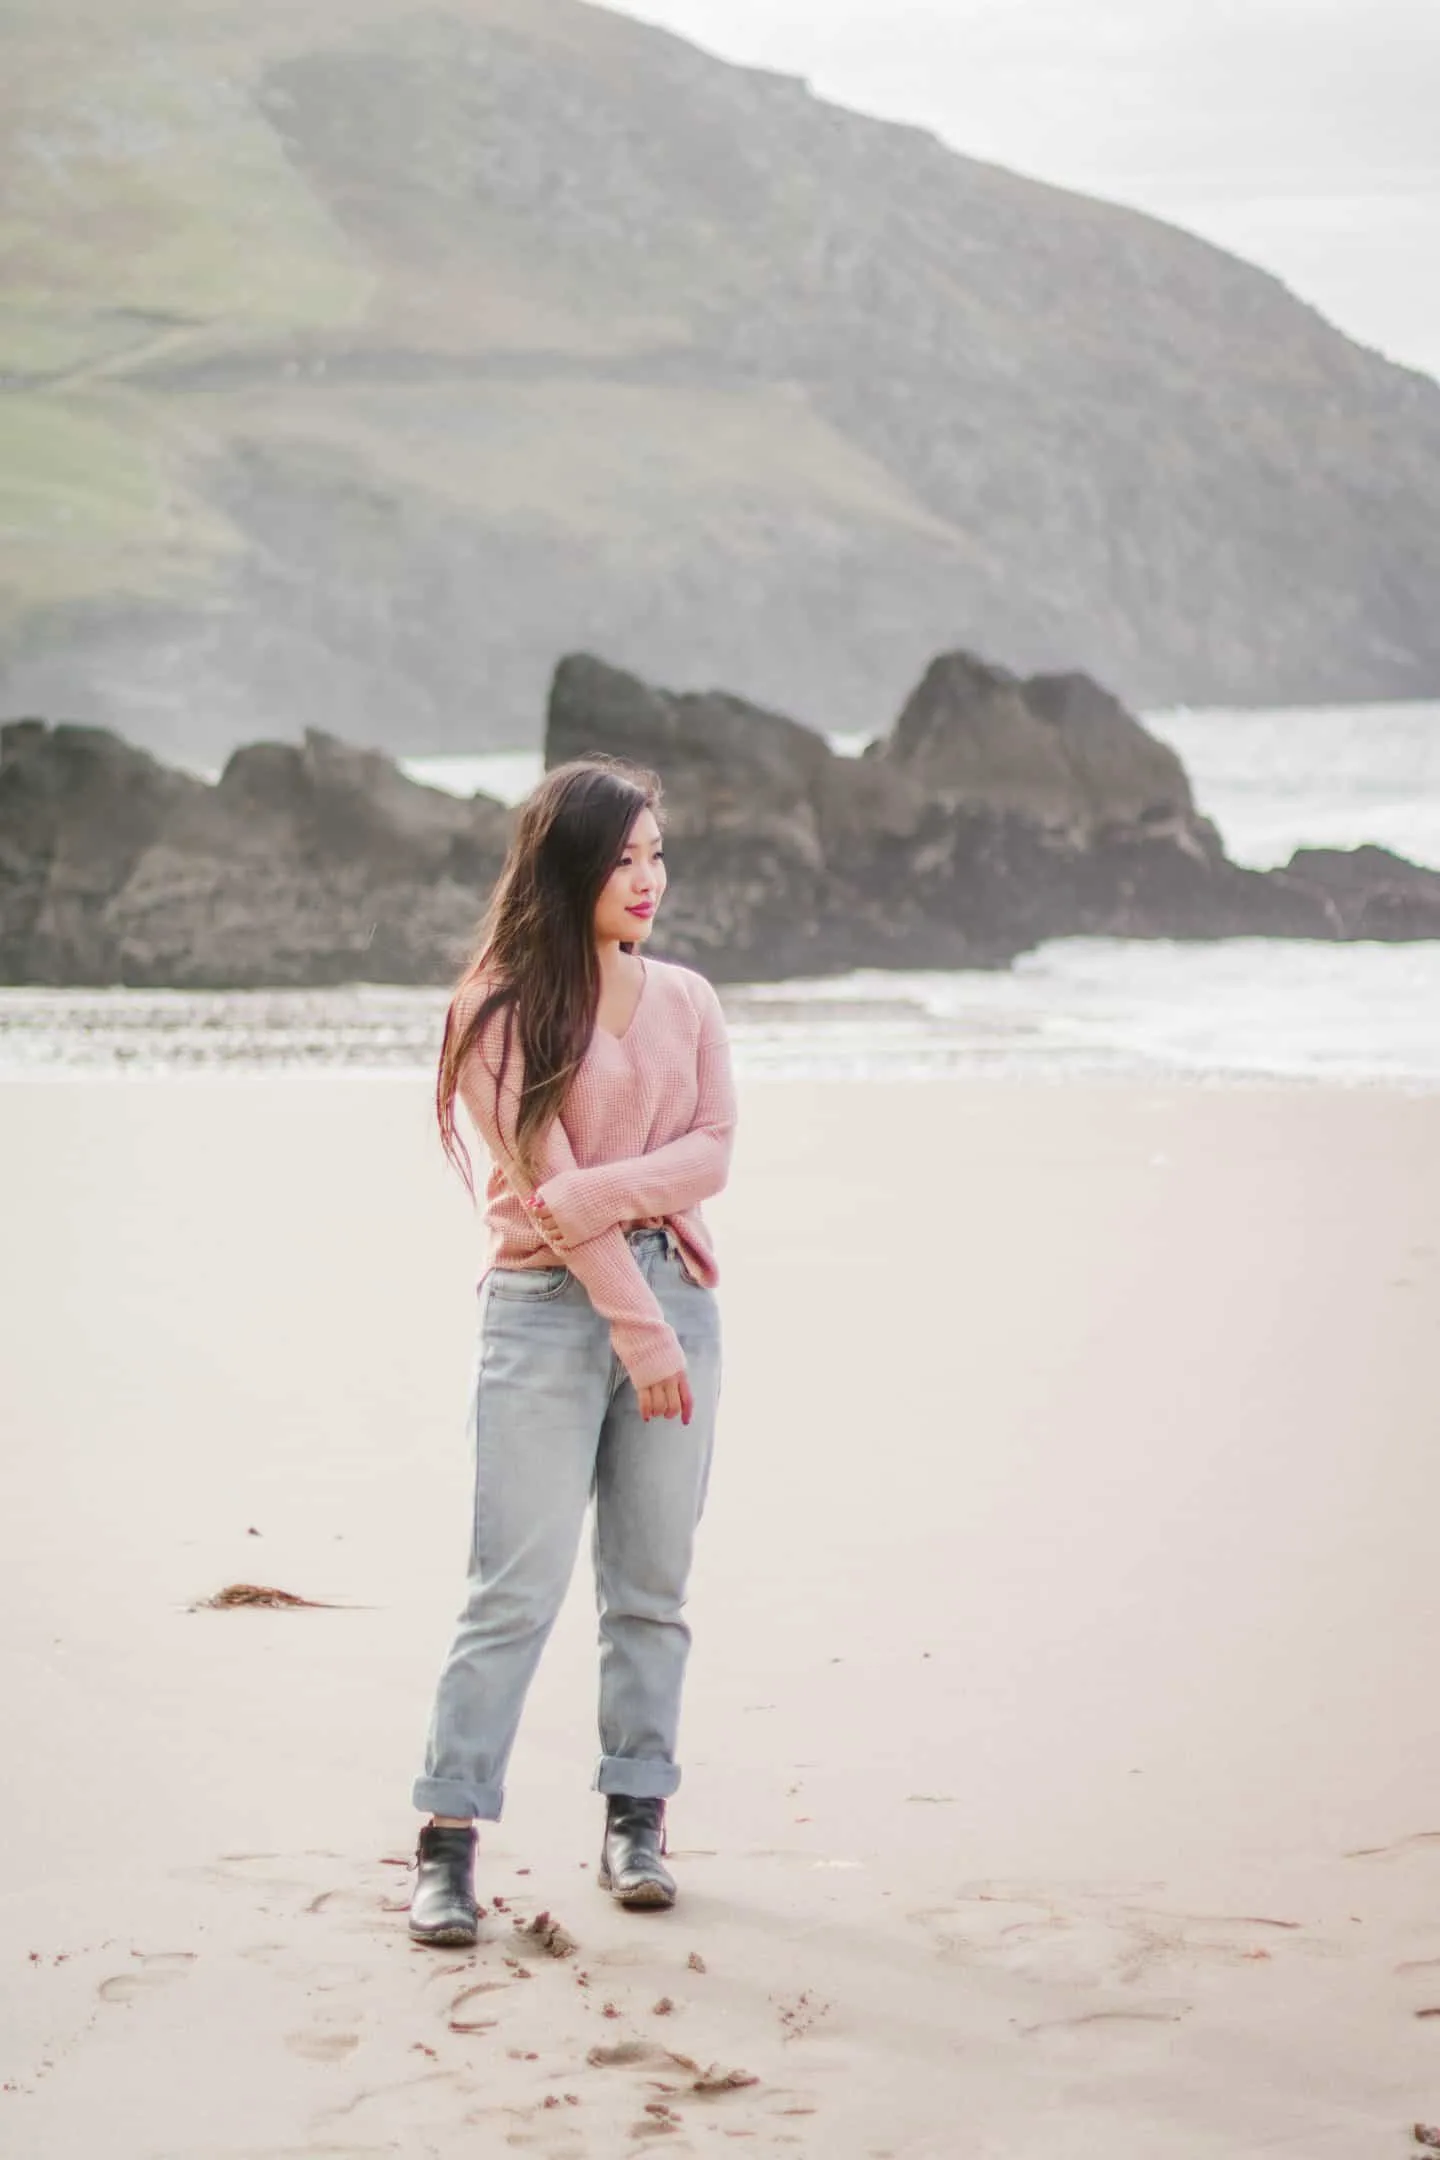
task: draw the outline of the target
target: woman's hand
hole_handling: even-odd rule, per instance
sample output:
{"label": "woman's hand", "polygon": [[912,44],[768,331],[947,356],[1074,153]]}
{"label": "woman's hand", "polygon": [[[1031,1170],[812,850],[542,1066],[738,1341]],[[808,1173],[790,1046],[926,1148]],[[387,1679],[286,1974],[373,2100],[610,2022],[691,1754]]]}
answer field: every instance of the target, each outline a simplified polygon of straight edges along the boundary
{"label": "woman's hand", "polygon": [[537,1194],[532,1196],[527,1204],[547,1241],[557,1250],[566,1250],[566,1239],[556,1219],[550,1209]]}
{"label": "woman's hand", "polygon": [[676,1374],[641,1388],[638,1395],[642,1418],[648,1423],[652,1417],[661,1416],[668,1418],[680,1415],[682,1424],[689,1425],[693,1410],[693,1397],[686,1372],[684,1368]]}
{"label": "woman's hand", "polygon": [[[569,1243],[557,1220],[548,1206],[536,1192],[525,1204],[534,1217],[548,1243],[558,1250],[569,1250]],[[640,1226],[634,1221],[628,1218],[621,1221],[618,1226],[623,1230]]]}

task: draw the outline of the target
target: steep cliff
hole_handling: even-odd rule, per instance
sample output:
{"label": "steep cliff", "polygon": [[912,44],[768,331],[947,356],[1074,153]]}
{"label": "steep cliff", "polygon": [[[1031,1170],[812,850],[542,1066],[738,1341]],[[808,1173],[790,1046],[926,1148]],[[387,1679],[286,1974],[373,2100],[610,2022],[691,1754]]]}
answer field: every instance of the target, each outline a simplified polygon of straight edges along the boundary
{"label": "steep cliff", "polygon": [[72,712],[181,758],[219,760],[240,741],[322,728],[397,752],[534,740],[554,660],[579,645],[683,689],[715,681],[821,728],[880,726],[926,651],[979,648],[1026,675],[1078,666],[1137,705],[1435,694],[1440,681],[1440,387],[1352,344],[1271,277],[1163,223],[959,156],[924,134],[828,107],[794,80],[724,65],[664,33],[576,0],[211,0],[200,10],[176,0],[10,0],[0,83],[0,709]]}

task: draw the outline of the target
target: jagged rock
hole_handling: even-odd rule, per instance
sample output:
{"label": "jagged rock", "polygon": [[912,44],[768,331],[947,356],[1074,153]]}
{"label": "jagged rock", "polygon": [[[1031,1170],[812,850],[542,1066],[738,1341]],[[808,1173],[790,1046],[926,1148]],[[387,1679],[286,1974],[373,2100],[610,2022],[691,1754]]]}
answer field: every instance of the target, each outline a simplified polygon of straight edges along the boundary
{"label": "jagged rock", "polygon": [[1323,896],[1337,938],[1391,941],[1440,938],[1440,872],[1417,865],[1380,846],[1366,845],[1349,850],[1305,848],[1294,851],[1283,875],[1299,885]]}
{"label": "jagged rock", "polygon": [[119,942],[113,917],[114,902],[166,825],[205,792],[203,783],[170,768],[106,730],[28,719],[0,727],[0,979],[11,982],[102,983],[120,979]]}
{"label": "jagged rock", "polygon": [[602,748],[661,771],[673,831],[689,845],[739,831],[795,849],[816,870],[823,859],[816,800],[820,772],[834,758],[822,736],[790,719],[720,692],[669,694],[590,657],[581,654],[560,661],[552,683],[546,741],[547,766]]}
{"label": "jagged rock", "polygon": [[871,746],[871,755],[910,774],[932,794],[951,803],[1016,815],[1082,839],[1107,827],[1179,831],[1197,825],[1189,783],[1176,753],[1149,733],[1115,698],[1084,674],[1042,675],[1023,680],[964,651],[936,658],[902,711],[891,736]]}
{"label": "jagged rock", "polygon": [[866,965],[921,967],[995,965],[1047,937],[1070,934],[1200,937],[1246,934],[1327,938],[1338,933],[1322,894],[1299,880],[1245,870],[1228,862],[1212,822],[1197,815],[1181,762],[1103,689],[1080,674],[1021,679],[959,652],[934,662],[891,735],[857,760],[836,756],[814,732],[730,697],[666,694],[586,655],[562,661],[553,683],[546,762],[602,749],[659,769],[681,873],[664,914],[665,949],[721,975],[761,978]]}
{"label": "jagged rock", "polygon": [[1014,939],[989,937],[980,921],[965,923],[928,904],[926,848],[944,847],[944,819],[909,776],[835,756],[821,736],[791,720],[721,693],[665,693],[590,656],[563,659],[553,681],[546,741],[547,766],[600,749],[661,773],[669,836],[681,867],[664,912],[664,949],[721,978],[768,977],[859,965],[953,966],[998,964],[1020,948]]}
{"label": "jagged rock", "polygon": [[[867,967],[1001,966],[1027,946],[1054,936],[1396,938],[1440,936],[1440,877],[1379,848],[1298,851],[1284,869],[1262,874],[1228,862],[1212,824],[1196,813],[1180,762],[1099,686],[1079,674],[1020,679],[962,652],[936,661],[890,736],[860,760],[835,756],[821,736],[785,717],[721,693],[672,695],[582,654],[561,662],[551,687],[547,763],[601,750],[660,771],[676,868],[657,947],[724,982]],[[311,730],[300,745],[259,743],[235,752],[215,786],[171,770],[105,731],[24,721],[0,730],[0,981],[232,987],[369,981],[445,983],[459,967],[502,861],[511,814],[484,796],[466,802],[408,781],[388,759]]]}
{"label": "jagged rock", "polygon": [[103,731],[29,722],[6,728],[0,738],[0,980],[224,987],[369,981],[438,983],[457,971],[503,857],[510,817],[502,805],[480,796],[466,802],[408,781],[390,761],[312,730],[301,745],[257,744],[235,753],[216,786],[171,771]]}

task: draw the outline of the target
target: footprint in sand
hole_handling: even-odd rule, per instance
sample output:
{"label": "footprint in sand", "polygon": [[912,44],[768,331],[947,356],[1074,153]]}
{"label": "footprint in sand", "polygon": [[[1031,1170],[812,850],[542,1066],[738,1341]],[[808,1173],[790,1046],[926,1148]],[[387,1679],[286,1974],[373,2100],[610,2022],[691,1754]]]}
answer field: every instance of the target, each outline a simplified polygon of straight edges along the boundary
{"label": "footprint in sand", "polygon": [[293,1853],[226,1853],[213,1862],[177,1871],[177,1878],[247,1895],[260,1911],[286,1917],[302,1914],[335,1917],[337,1913],[374,1915],[394,1895],[397,1878],[384,1861],[361,1865],[350,1856],[322,1848]]}
{"label": "footprint in sand", "polygon": [[347,2143],[342,2146],[308,2144],[265,2150],[247,2148],[243,2160],[394,2160],[395,2145],[388,2142],[384,2145]]}
{"label": "footprint in sand", "polygon": [[1054,1906],[1037,1900],[990,1898],[969,1901],[963,1898],[957,1903],[916,1909],[906,1916],[911,1923],[930,1930],[936,1950],[943,1956],[962,1959],[971,1954],[983,1955],[1004,1947],[1022,1929],[1048,1927],[1056,1917]]}
{"label": "footprint in sand", "polygon": [[1029,1983],[1071,1985],[1132,1985],[1170,1970],[1194,1982],[1199,1969],[1244,1963],[1266,1964],[1274,1956],[1273,1945],[1300,1931],[1301,1922],[1282,1916],[1199,1914],[1167,1911],[1152,1905],[1116,1900],[1108,1887],[1091,1893],[1068,1886],[1050,1893],[1018,1887],[978,1889],[952,1905],[918,1910],[908,1918],[929,1930],[937,1955],[948,1962],[1000,1969]]}
{"label": "footprint in sand", "polygon": [[1017,2026],[1018,2036],[1057,2052],[1093,2057],[1097,2047],[1113,2053],[1117,2048],[1131,2053],[1138,2049],[1163,2050],[1170,2044],[1165,2032],[1182,2022],[1190,2007],[1187,2003],[1158,2001],[1137,2009],[1108,2008]]}
{"label": "footprint in sand", "polygon": [[493,2029],[499,2022],[498,2018],[487,2013],[495,2007],[488,1999],[509,1989],[514,1983],[509,1981],[482,1981],[461,1989],[450,2002],[448,2013],[449,2031],[462,2035],[478,2034]]}
{"label": "footprint in sand", "polygon": [[1401,1984],[1399,1989],[1415,2018],[1440,2020],[1440,1956],[1408,1958],[1392,1967],[1395,1978]]}
{"label": "footprint in sand", "polygon": [[[466,2082],[449,2071],[437,2069],[359,2089],[343,2102],[325,2107],[316,2118],[316,2126],[346,2123],[362,2111],[376,2110],[393,2119],[397,2109],[418,2136],[432,2127],[431,2101],[439,2103],[439,2122],[453,2123],[455,2095],[466,2091]],[[342,2151],[348,2156],[351,2147],[347,2144],[342,2147],[319,2145],[307,2149],[315,2153]],[[383,2149],[394,2152],[393,2144]]]}
{"label": "footprint in sand", "polygon": [[986,1893],[951,1907],[932,1908],[909,1916],[930,1929],[936,1952],[945,1962],[998,1968],[1018,1978],[1038,1983],[1093,1985],[1103,1981],[1125,1984],[1139,1979],[1171,1946],[1165,1935],[1129,1916],[1088,1912],[1059,1901],[1042,1902],[1031,1895],[1015,1898]]}
{"label": "footprint in sand", "polygon": [[[179,1878],[242,1897],[262,1925],[292,1927],[298,1922],[315,1924],[316,1934],[368,1934],[377,1926],[388,1929],[392,1924],[387,1915],[408,1908],[408,1897],[395,1898],[397,1876],[386,1860],[358,1861],[352,1857],[317,1848],[292,1854],[230,1852],[205,1865],[179,1871]],[[259,1945],[245,1954],[265,1962],[265,1950]],[[291,1935],[287,1947],[293,1951],[301,1947],[301,1938]],[[303,1954],[312,1955],[314,1945],[306,1940]]]}
{"label": "footprint in sand", "polygon": [[[456,2145],[453,2149],[487,2157],[501,2148],[533,2151],[544,2154],[547,2160],[588,2160],[594,2149],[586,2135],[595,2125],[582,2126],[580,2111],[573,2094],[568,2100],[562,2091],[551,2090],[538,2100],[497,2102],[471,2107],[451,2120],[468,2134],[464,2146]],[[423,2145],[416,2150],[441,2150]],[[605,2146],[607,2157],[613,2147]]]}
{"label": "footprint in sand", "polygon": [[[279,1909],[287,1914],[303,1909],[343,1855],[297,1855],[234,1853],[219,1856],[214,1862],[176,1870],[177,1879],[232,1891],[241,1891],[254,1899],[261,1910]],[[330,1866],[323,1872],[305,1868],[306,1859],[326,1860]]]}
{"label": "footprint in sand", "polygon": [[1135,1916],[1167,1944],[1170,1957],[1191,1967],[1270,1963],[1283,1945],[1312,1957],[1334,1957],[1337,1953],[1335,1945],[1308,1932],[1305,1923],[1298,1918],[1276,1915],[1195,1913],[1145,1909]]}
{"label": "footprint in sand", "polygon": [[135,1953],[135,1968],[129,1972],[109,1977],[98,1985],[97,1994],[102,2001],[114,2004],[129,2004],[154,1991],[171,1985],[188,1974],[196,1961],[196,1952]]}
{"label": "footprint in sand", "polygon": [[1421,1849],[1440,1847],[1440,1830],[1426,1830],[1413,1833],[1392,1842],[1377,1846],[1353,1849],[1344,1853],[1342,1857],[1352,1860],[1388,1860],[1407,1855]]}
{"label": "footprint in sand", "polygon": [[[591,2149],[575,2131],[559,2126],[553,2110],[543,2114],[527,2109],[507,2108],[473,2112],[465,2118],[467,2125],[496,2132],[507,2149],[542,2153],[550,2160],[586,2160]],[[494,2149],[487,2139],[485,2144],[476,2143],[475,2150],[484,2154]]]}
{"label": "footprint in sand", "polygon": [[293,2032],[284,2036],[284,2044],[293,2053],[307,2060],[323,2063],[345,2061],[359,2045],[359,2034],[337,2031]]}

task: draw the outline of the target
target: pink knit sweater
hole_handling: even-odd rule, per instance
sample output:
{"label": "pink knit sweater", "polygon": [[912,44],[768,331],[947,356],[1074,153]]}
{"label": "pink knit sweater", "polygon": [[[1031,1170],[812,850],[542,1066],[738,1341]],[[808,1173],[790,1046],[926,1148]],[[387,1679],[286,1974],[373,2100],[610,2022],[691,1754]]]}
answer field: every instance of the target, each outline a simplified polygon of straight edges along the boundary
{"label": "pink knit sweater", "polygon": [[[532,1187],[512,1153],[522,1081],[518,1026],[512,1034],[509,1070],[497,1088],[504,1033],[504,1012],[494,1014],[459,1074],[459,1094],[491,1158],[484,1213],[491,1237],[489,1267],[566,1265],[581,1282],[597,1312],[609,1321],[613,1347],[637,1387],[683,1371],[685,1356],[619,1225],[670,1226],[689,1272],[712,1287],[720,1276],[699,1203],[722,1190],[727,1178],[736,1116],[727,1033],[716,992],[702,976],[680,965],[644,958],[641,996],[625,1035],[617,1038],[597,1025],[563,1105],[540,1146],[541,1182]],[[536,1189],[553,1212],[565,1241],[563,1249],[550,1246],[525,1202]],[[463,1024],[478,1008],[491,983],[467,982],[456,1000],[457,1019]]]}

